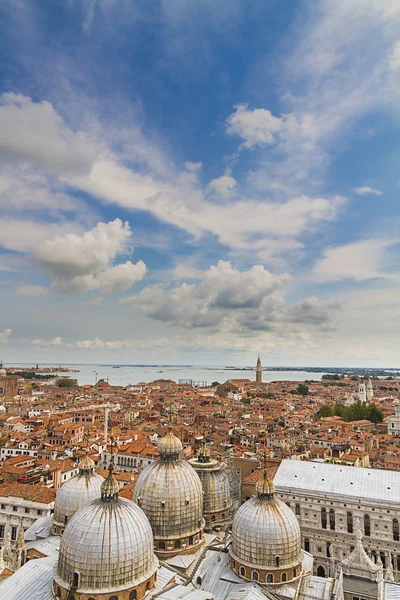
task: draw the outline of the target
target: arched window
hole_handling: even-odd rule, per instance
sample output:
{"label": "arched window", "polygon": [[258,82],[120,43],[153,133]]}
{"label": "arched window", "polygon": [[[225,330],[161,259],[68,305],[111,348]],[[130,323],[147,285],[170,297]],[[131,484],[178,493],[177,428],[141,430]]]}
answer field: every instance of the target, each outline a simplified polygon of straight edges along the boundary
{"label": "arched window", "polygon": [[317,576],[320,577],[325,577],[325,571],[324,567],[320,565],[319,567],[318,565],[317,572]]}
{"label": "arched window", "polygon": [[326,555],[329,559],[331,555],[331,544],[329,541],[326,545]]}
{"label": "arched window", "polygon": [[[150,590],[151,585],[149,580],[146,584],[146,591]],[[116,598],[115,600],[117,600]]]}
{"label": "arched window", "polygon": [[372,550],[371,553],[371,558],[376,565],[377,559],[377,555],[375,550]]}
{"label": "arched window", "polygon": [[60,600],[61,598],[61,590],[60,586],[57,586],[57,596]]}
{"label": "arched window", "polygon": [[202,577],[200,576],[198,576],[196,580],[196,583],[199,585],[203,584],[202,583]]}
{"label": "arched window", "polygon": [[370,537],[371,533],[370,524],[370,516],[367,514],[365,514],[364,517],[364,532],[365,536]]}
{"label": "arched window", "polygon": [[281,580],[282,582],[286,582],[287,580],[287,576],[286,572],[283,572],[281,576]]}
{"label": "arched window", "polygon": [[321,525],[322,529],[327,529],[327,515],[326,510],[327,509],[323,508],[321,510]]}
{"label": "arched window", "polygon": [[382,563],[383,568],[385,569],[386,567],[386,557],[384,552],[380,552],[380,559]]}
{"label": "arched window", "polygon": [[73,589],[77,589],[79,585],[79,573],[75,571],[73,574],[73,583],[72,585]]}
{"label": "arched window", "polygon": [[329,514],[329,518],[330,528],[331,530],[335,530],[335,514],[334,509],[330,509]]}
{"label": "arched window", "polygon": [[301,515],[300,503],[296,503],[295,508],[295,514],[299,516]]}
{"label": "arched window", "polygon": [[296,568],[297,567],[293,568],[293,577],[296,577],[297,575],[297,569]]}
{"label": "arched window", "polygon": [[64,524],[66,525],[68,521],[68,517],[69,516],[65,515],[64,520]]}
{"label": "arched window", "polygon": [[304,543],[304,549],[306,552],[310,552],[310,542],[308,538],[305,538]]}
{"label": "arched window", "polygon": [[393,540],[395,541],[399,541],[399,522],[397,518],[393,519]]}
{"label": "arched window", "polygon": [[244,577],[245,575],[245,569],[242,565],[242,567],[240,567],[240,575]]}
{"label": "arched window", "polygon": [[132,590],[130,593],[129,598],[129,600],[136,600],[137,598],[137,592],[136,590]]}
{"label": "arched window", "polygon": [[273,583],[273,576],[270,572],[267,576],[267,580],[266,578],[267,583]]}
{"label": "arched window", "polygon": [[280,560],[278,555],[277,557],[276,555],[275,561],[276,563],[276,567],[279,567]]}
{"label": "arched window", "polygon": [[397,571],[400,571],[400,555],[398,555],[397,558],[396,562],[397,564]]}
{"label": "arched window", "polygon": [[257,581],[259,580],[259,575],[257,571],[253,571],[252,574],[252,580]]}
{"label": "arched window", "polygon": [[165,543],[164,541],[160,541],[159,544],[159,548],[160,550],[164,550],[165,548]]}
{"label": "arched window", "polygon": [[290,509],[290,502],[286,502],[286,504]]}
{"label": "arched window", "polygon": [[179,549],[181,547],[181,543],[180,540],[176,540],[174,545],[175,549]]}
{"label": "arched window", "polygon": [[214,522],[216,520],[216,516],[214,515],[213,514],[211,520]]}
{"label": "arched window", "polygon": [[348,512],[347,515],[347,529],[348,533],[353,533],[353,514],[350,512]]}
{"label": "arched window", "polygon": [[189,543],[190,547],[192,544],[193,546],[194,540],[193,536],[190,536],[189,539]]}

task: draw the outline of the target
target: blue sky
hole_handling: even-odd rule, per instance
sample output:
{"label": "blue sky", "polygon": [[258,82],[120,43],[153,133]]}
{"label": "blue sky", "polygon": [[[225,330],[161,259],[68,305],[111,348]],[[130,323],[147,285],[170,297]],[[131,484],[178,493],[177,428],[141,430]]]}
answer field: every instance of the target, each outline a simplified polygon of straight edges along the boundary
{"label": "blue sky", "polygon": [[260,351],[265,365],[400,365],[399,252],[400,14],[400,5],[390,0],[261,1],[161,0],[152,2],[125,0],[5,0],[0,8],[0,353],[5,361],[146,362],[209,364],[249,364]]}

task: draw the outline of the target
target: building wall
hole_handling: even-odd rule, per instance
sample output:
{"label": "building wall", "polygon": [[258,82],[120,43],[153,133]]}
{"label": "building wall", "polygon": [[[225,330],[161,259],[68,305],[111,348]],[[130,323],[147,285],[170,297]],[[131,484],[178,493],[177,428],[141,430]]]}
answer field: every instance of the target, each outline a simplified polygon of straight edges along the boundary
{"label": "building wall", "polygon": [[19,377],[10,375],[11,376],[0,377],[0,397],[9,398],[16,396],[19,392],[18,383]]}
{"label": "building wall", "polygon": [[0,497],[0,546],[6,540],[9,532],[12,541],[16,541],[21,523],[25,530],[29,528],[38,518],[51,515],[54,507],[54,502],[48,503],[35,502],[18,497]]}
{"label": "building wall", "polygon": [[[366,502],[347,496],[337,496],[330,494],[328,498],[323,494],[298,490],[287,491],[277,487],[276,496],[290,506],[297,516],[301,528],[303,548],[311,553],[315,557],[314,565],[315,573],[320,565],[324,567],[327,574],[332,562],[329,556],[327,545],[332,544],[331,551],[336,560],[347,557],[355,545],[356,518],[359,517],[363,536],[363,545],[369,556],[374,560],[374,551],[377,557],[382,553],[381,559],[386,567],[391,556],[393,568],[400,573],[400,541],[394,539],[393,519],[397,519],[400,528],[400,504],[386,503],[379,500]],[[352,514],[353,534],[348,529],[348,513]],[[326,509],[326,530],[322,524],[322,509]],[[330,518],[330,510],[334,510],[334,530]],[[366,525],[369,517],[371,535],[367,535]],[[308,546],[306,540],[310,540]]]}

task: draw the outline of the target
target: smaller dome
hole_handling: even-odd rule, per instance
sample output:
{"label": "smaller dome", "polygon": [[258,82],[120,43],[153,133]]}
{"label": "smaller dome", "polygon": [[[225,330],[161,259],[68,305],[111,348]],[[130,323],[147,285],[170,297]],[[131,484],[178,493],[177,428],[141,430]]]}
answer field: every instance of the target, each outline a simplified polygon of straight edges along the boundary
{"label": "smaller dome", "polygon": [[159,439],[157,447],[159,453],[161,458],[176,457],[182,452],[183,448],[181,441],[170,431],[167,435]]}
{"label": "smaller dome", "polygon": [[0,363],[0,377],[5,377],[7,374],[6,370],[3,365],[2,360]]}
{"label": "smaller dome", "polygon": [[79,473],[63,484],[57,493],[54,505],[54,514],[53,521],[56,533],[62,533],[65,526],[76,512],[86,504],[101,497],[101,487],[105,479],[94,471],[94,463],[92,459],[86,455],[78,464]]}

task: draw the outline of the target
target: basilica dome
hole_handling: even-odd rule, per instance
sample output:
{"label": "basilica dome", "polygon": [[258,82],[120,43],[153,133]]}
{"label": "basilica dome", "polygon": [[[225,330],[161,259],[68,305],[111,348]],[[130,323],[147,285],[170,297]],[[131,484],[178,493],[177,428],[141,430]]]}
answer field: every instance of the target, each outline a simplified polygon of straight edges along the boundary
{"label": "basilica dome", "polygon": [[133,499],[142,509],[149,519],[153,532],[156,554],[160,557],[166,558],[181,553],[195,552],[204,539],[203,533],[204,521],[202,516],[203,498],[203,492],[200,480],[196,472],[189,463],[179,458],[182,447],[180,440],[170,431],[165,437],[160,439],[158,443],[158,450],[160,454],[160,459],[143,470],[138,479],[133,492]]}
{"label": "basilica dome", "polygon": [[4,367],[2,362],[0,362],[0,377],[6,377],[7,373],[5,368]]}
{"label": "basilica dome", "polygon": [[53,529],[54,533],[58,534],[62,534],[66,525],[78,509],[101,496],[101,486],[105,479],[94,471],[94,462],[90,457],[86,456],[80,461],[78,466],[79,470],[78,474],[73,477],[63,484],[57,493],[54,506]]}
{"label": "basilica dome", "polygon": [[139,600],[150,590],[154,588],[158,563],[154,553],[151,527],[142,510],[134,502],[118,497],[118,484],[113,476],[111,465],[109,475],[102,485],[101,497],[77,511],[66,527],[60,545],[58,565],[53,587],[56,598],[66,600],[71,592],[81,599],[87,599],[100,595],[111,596],[116,599]]}
{"label": "basilica dome", "polygon": [[203,490],[203,515],[206,524],[205,526],[206,530],[222,526],[232,517],[233,501],[231,495],[230,483],[227,466],[211,457],[209,449],[203,444],[196,457],[189,461],[199,476]]}
{"label": "basilica dome", "polygon": [[250,499],[239,508],[233,520],[232,533],[232,543],[230,548],[231,564],[236,573],[245,579],[258,581],[262,584],[270,584],[286,582],[297,578],[301,574],[303,555],[300,527],[295,515],[287,505],[275,497],[274,483],[266,477],[265,472],[263,477],[257,484],[257,496]]}

